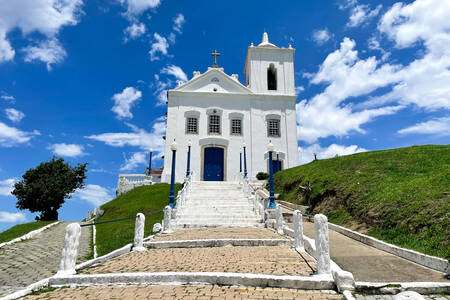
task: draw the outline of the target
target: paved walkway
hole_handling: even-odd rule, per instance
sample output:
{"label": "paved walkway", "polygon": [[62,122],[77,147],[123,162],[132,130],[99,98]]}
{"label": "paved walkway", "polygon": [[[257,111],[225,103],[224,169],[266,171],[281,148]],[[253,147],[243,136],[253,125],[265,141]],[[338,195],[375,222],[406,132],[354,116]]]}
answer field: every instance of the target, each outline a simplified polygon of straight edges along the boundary
{"label": "paved walkway", "polygon": [[342,299],[342,296],[332,291],[310,291],[290,289],[229,286],[207,285],[192,285],[172,286],[109,286],[78,288],[63,288],[33,296],[26,297],[23,299],[183,299],[187,300],[194,299],[306,299],[323,300],[327,299],[334,300]]}
{"label": "paved walkway", "polygon": [[261,274],[284,275],[300,275],[307,276],[311,275],[316,268],[316,264],[310,256],[305,253],[301,255],[287,247],[225,247],[203,248],[182,248],[160,249],[151,249],[141,252],[134,252],[125,254],[104,263],[82,271],[88,274],[138,272],[228,272]]}
{"label": "paved walkway", "polygon": [[[21,289],[35,282],[53,275],[57,272],[59,266],[63,241],[66,227],[69,223],[65,222],[54,226],[40,233],[32,239],[16,243],[0,248],[0,296],[4,296],[13,292]],[[80,242],[78,258],[78,262],[86,261],[86,256],[90,253],[91,231],[90,227],[83,227]]]}
{"label": "paved walkway", "polygon": [[272,230],[261,228],[204,228],[202,229],[179,229],[174,232],[170,234],[162,234],[150,241],[161,241],[184,240],[209,239],[222,239],[226,238],[233,239],[276,239],[289,238],[278,234]]}
{"label": "paved walkway", "polygon": [[[364,244],[332,230],[329,231],[330,245],[330,254],[332,259],[343,269],[352,272],[356,281],[385,282],[410,282],[437,281],[450,282],[450,281],[444,278],[444,273],[439,272],[422,266],[402,258],[393,255]],[[314,223],[303,221],[304,234],[314,239]],[[288,224],[291,228],[293,224]]]}

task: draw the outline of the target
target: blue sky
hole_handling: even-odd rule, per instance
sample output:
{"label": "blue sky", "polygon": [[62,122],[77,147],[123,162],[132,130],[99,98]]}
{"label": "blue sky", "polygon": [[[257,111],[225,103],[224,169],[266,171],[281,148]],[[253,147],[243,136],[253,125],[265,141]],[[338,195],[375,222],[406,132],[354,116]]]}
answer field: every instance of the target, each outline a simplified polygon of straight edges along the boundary
{"label": "blue sky", "polygon": [[[321,158],[350,154],[357,152],[425,144],[448,144],[450,139],[450,2],[437,0],[393,1],[342,0],[338,1],[228,1],[221,4],[209,1],[104,0],[0,0],[0,231],[20,222],[33,221],[35,215],[15,209],[16,199],[9,194],[13,183],[28,169],[57,154],[72,164],[89,162],[86,189],[76,192],[60,211],[60,219],[78,220],[84,217],[87,211],[112,198],[116,187],[118,173],[143,173],[148,162],[148,148],[153,147],[157,153],[163,149],[165,91],[176,86],[177,81],[190,80],[193,71],[205,71],[212,63],[211,53],[215,48],[222,54],[217,61],[227,74],[237,73],[243,83],[246,51],[251,42],[259,43],[265,28],[271,41],[282,48],[291,44],[296,49],[295,58],[296,89],[298,93],[297,115],[300,161],[305,163],[311,160],[314,152]],[[161,167],[162,161],[157,154],[152,166]]]}

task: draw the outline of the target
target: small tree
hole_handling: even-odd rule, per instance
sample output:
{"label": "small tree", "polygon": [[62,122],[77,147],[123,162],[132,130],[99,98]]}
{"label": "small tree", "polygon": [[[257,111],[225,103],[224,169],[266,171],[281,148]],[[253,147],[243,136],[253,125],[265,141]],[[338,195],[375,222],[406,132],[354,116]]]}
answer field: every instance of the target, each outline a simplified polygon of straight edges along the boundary
{"label": "small tree", "polygon": [[36,220],[58,220],[58,210],[62,205],[66,198],[71,198],[71,194],[78,188],[83,188],[84,184],[87,163],[83,164],[79,164],[75,167],[72,167],[61,158],[52,157],[50,161],[46,162],[42,162],[38,167],[27,170],[23,176],[23,180],[15,183],[12,193],[18,199],[16,207],[22,210],[28,209],[32,212],[40,212],[40,216],[36,216]]}

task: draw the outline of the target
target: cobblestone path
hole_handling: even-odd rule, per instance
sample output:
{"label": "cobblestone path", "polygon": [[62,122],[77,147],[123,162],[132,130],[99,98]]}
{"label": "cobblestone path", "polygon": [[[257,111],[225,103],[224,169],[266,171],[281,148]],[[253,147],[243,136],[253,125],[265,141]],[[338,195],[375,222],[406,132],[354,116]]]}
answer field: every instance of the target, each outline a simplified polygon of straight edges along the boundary
{"label": "cobblestone path", "polygon": [[162,234],[150,241],[161,241],[184,240],[207,239],[277,239],[289,238],[278,234],[272,230],[267,229],[263,228],[209,228],[207,229],[180,229],[170,234]]}
{"label": "cobblestone path", "polygon": [[194,299],[300,299],[305,300],[312,299],[316,300],[327,299],[333,300],[342,299],[342,296],[333,291],[310,291],[291,289],[230,286],[204,285],[190,285],[172,286],[110,286],[79,288],[63,288],[33,296],[29,296],[23,299],[183,299],[187,300]]}
{"label": "cobblestone path", "polygon": [[[19,242],[0,248],[0,296],[4,296],[21,289],[35,282],[53,275],[57,272],[59,265],[61,255],[61,251],[66,227],[69,223],[63,222],[40,233],[33,238],[25,241]],[[91,233],[90,227],[82,227],[78,258],[78,262],[86,261],[86,256],[90,253]]]}
{"label": "cobblestone path", "polygon": [[[343,269],[349,271],[354,275],[356,281],[383,282],[418,282],[433,281],[450,282],[450,281],[444,278],[444,273],[439,272],[422,266],[407,260],[364,244],[330,229],[329,231],[330,249],[330,257]],[[305,221],[303,224],[304,234],[309,237],[314,238],[314,223]],[[292,228],[292,224],[287,225]]]}
{"label": "cobblestone path", "polygon": [[147,272],[229,272],[262,274],[285,275],[299,275],[310,276],[316,269],[316,264],[308,254],[304,253],[301,255],[288,247],[216,247],[214,248],[182,248],[160,249],[150,249],[146,251],[127,253],[107,262],[85,270],[81,273],[94,274],[104,273]]}
{"label": "cobblestone path", "polygon": [[[357,294],[353,296],[358,300],[394,300],[395,295],[365,295]],[[449,300],[450,296],[446,295],[422,295],[423,298],[427,300]]]}

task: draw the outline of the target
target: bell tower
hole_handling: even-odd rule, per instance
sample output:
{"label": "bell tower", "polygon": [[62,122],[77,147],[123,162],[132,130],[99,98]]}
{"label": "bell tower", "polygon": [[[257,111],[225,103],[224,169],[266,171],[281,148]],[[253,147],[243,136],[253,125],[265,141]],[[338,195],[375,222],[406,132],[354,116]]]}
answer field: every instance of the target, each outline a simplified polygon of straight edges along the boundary
{"label": "bell tower", "polygon": [[294,73],[293,58],[295,49],[290,46],[287,48],[280,48],[269,42],[268,34],[264,31],[261,43],[255,47],[252,43],[248,48],[245,70],[247,87],[257,94],[290,95],[295,95]]}

